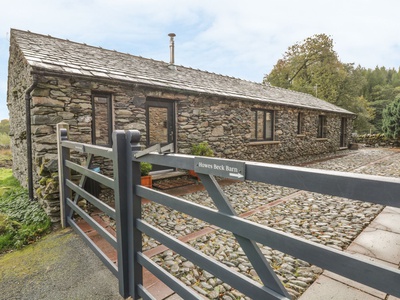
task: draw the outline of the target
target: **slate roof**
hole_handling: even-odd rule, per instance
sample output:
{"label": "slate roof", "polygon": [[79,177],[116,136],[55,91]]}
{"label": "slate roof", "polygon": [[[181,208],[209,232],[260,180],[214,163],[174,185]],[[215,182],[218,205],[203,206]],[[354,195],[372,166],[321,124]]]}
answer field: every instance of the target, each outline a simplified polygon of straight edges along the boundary
{"label": "slate roof", "polygon": [[267,102],[273,104],[286,105],[346,114],[354,114],[346,110],[311,95],[235,78],[181,66],[176,66],[176,70],[170,69],[168,63],[114,51],[44,35],[13,29],[11,29],[11,38],[16,40],[28,63],[35,70],[42,70],[58,73],[83,76],[136,83],[172,89],[202,93],[238,99]]}

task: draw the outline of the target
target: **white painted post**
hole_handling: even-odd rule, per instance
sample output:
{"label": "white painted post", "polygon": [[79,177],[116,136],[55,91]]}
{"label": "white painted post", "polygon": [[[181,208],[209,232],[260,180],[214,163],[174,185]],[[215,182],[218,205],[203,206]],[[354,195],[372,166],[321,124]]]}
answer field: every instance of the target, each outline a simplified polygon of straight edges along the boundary
{"label": "white painted post", "polygon": [[62,228],[64,228],[68,225],[66,223],[64,202],[65,196],[65,191],[63,181],[64,181],[64,177],[63,172],[64,168],[62,162],[63,157],[61,144],[62,138],[61,133],[61,129],[66,129],[67,131],[67,136],[68,138],[69,130],[69,126],[66,122],[61,122],[56,125],[57,135],[57,141],[58,161],[59,183],[59,188],[60,210],[60,216],[61,224]]}

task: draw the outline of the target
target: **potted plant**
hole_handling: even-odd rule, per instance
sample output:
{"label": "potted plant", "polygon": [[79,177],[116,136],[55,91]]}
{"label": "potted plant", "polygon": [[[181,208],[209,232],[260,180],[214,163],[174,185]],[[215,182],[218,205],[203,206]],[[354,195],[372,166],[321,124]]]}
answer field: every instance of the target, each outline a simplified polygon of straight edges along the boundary
{"label": "potted plant", "polygon": [[141,176],[141,185],[151,188],[152,188],[152,176],[148,174],[152,169],[152,165],[149,163],[145,162],[141,162],[140,164]]}
{"label": "potted plant", "polygon": [[[192,144],[191,153],[192,155],[199,156],[213,157],[214,156],[214,152],[213,151],[209,145],[208,142],[204,141],[206,142],[201,142],[196,144]],[[198,179],[199,181],[199,178],[195,171],[193,170],[189,170],[189,175]]]}

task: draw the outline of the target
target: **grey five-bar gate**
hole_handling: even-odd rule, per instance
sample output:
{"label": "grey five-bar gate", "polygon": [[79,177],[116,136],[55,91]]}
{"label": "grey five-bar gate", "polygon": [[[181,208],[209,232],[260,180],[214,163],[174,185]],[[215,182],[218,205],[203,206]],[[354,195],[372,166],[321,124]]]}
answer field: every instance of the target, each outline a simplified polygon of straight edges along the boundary
{"label": "grey five-bar gate", "polygon": [[[59,169],[62,224],[73,228],[119,280],[119,292],[124,297],[154,299],[142,284],[142,271],[144,267],[160,279],[184,299],[203,299],[194,291],[143,254],[142,249],[142,233],[148,235],[233,287],[253,299],[290,299],[290,296],[262,253],[256,243],[262,244],[392,295],[400,297],[400,270],[362,259],[326,246],[246,220],[238,216],[217,182],[215,176],[255,181],[319,193],[375,203],[387,206],[400,207],[400,179],[270,164],[212,158],[208,158],[177,154],[163,154],[143,152],[139,144],[140,136],[139,131],[114,131],[113,136],[113,147],[109,148],[68,141],[66,129],[59,129]],[[261,284],[241,274],[151,225],[142,219],[141,198],[145,198],[204,221],[233,233],[260,278]],[[140,185],[140,161],[169,167],[196,171],[217,208],[217,211]],[[82,218],[117,250],[118,257],[117,264],[113,263],[79,227],[73,218],[74,212]],[[85,167],[71,161],[71,151],[76,151],[81,154],[87,154],[89,163],[93,155],[110,159],[113,163],[113,177],[108,177],[90,170],[88,162]],[[116,237],[114,237],[77,205],[78,200],[82,197],[116,221]],[[84,183],[88,177],[114,190],[115,208],[109,206],[83,189]],[[79,183],[74,183],[71,179],[71,169],[82,176]]]}

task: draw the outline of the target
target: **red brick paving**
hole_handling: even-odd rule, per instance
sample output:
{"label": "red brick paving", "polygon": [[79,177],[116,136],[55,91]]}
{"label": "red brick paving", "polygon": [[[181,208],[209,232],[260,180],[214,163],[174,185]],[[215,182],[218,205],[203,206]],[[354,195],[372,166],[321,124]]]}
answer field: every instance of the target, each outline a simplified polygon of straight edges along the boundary
{"label": "red brick paving", "polygon": [[153,187],[157,188],[158,189],[165,190],[174,188],[181,187],[194,184],[196,183],[192,180],[178,179],[174,179],[176,180],[167,181],[153,182]]}

